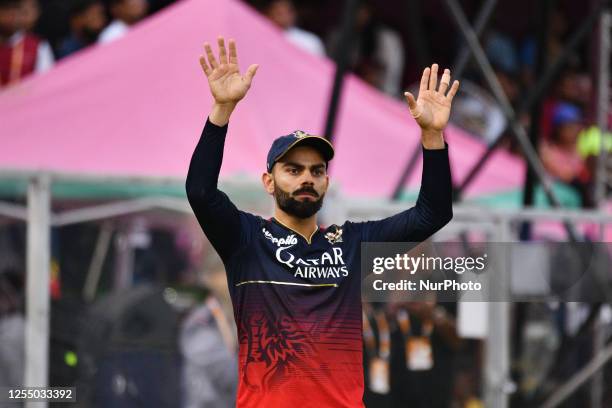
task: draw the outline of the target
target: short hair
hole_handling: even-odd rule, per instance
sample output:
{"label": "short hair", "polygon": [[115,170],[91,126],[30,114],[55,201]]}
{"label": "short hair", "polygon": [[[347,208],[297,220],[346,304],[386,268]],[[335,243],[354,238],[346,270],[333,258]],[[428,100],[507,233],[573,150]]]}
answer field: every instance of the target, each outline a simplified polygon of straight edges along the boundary
{"label": "short hair", "polygon": [[69,6],[68,11],[70,17],[76,16],[86,11],[92,6],[96,4],[102,4],[101,0],[72,0]]}
{"label": "short hair", "polygon": [[294,6],[294,2],[291,0],[256,0],[252,2],[252,3],[255,8],[261,12],[265,13],[266,12],[274,5],[279,2],[283,2],[284,1],[288,2]]}
{"label": "short hair", "polygon": [[0,0],[0,9],[5,9],[9,8],[16,7],[20,6],[23,2],[23,0]]}

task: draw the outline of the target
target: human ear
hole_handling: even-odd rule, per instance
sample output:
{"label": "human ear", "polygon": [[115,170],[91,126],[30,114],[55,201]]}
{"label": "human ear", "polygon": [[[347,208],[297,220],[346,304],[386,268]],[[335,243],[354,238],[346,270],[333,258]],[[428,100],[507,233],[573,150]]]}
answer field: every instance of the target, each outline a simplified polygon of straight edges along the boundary
{"label": "human ear", "polygon": [[274,180],[272,174],[266,172],[262,174],[262,182],[264,186],[264,188],[268,194],[273,195],[274,191]]}

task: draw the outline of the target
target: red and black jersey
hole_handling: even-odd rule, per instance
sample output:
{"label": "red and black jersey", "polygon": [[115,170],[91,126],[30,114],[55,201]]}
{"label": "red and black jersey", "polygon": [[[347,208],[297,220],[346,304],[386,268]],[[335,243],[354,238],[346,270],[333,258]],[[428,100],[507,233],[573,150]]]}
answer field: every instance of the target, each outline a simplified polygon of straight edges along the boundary
{"label": "red and black jersey", "polygon": [[404,241],[416,242],[424,240],[447,223],[452,217],[450,172],[447,149],[424,151],[422,188],[415,207],[383,220],[358,223],[351,222],[318,229],[309,237],[302,236],[273,218],[265,219],[239,210],[217,186],[227,126],[219,127],[207,121],[192,158],[186,184],[188,199],[204,232],[224,262],[238,332],[239,346],[239,385],[237,399],[237,407],[341,407],[352,408],[363,407],[362,313],[361,300],[360,243],[367,242]]}

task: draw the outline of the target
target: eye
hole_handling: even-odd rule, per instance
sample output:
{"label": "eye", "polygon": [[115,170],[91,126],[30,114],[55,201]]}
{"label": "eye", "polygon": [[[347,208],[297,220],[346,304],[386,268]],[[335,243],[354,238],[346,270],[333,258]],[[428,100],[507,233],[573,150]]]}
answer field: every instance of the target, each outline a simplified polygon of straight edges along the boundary
{"label": "eye", "polygon": [[299,172],[297,168],[290,167],[286,170],[292,175],[296,175],[300,173]]}
{"label": "eye", "polygon": [[322,168],[318,168],[313,171],[313,174],[316,176],[323,176],[325,173],[323,169]]}

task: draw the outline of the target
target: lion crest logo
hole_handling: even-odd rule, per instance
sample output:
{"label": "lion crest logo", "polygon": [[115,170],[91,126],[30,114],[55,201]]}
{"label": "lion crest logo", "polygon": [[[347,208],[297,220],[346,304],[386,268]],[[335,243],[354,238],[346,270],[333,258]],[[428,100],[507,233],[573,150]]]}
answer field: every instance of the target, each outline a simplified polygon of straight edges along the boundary
{"label": "lion crest logo", "polygon": [[293,132],[294,136],[299,139],[310,136],[309,134],[301,130],[297,130]]}
{"label": "lion crest logo", "polygon": [[342,236],[343,230],[340,228],[336,228],[335,231],[331,231],[325,234],[325,238],[332,244],[344,242],[342,240]]}

